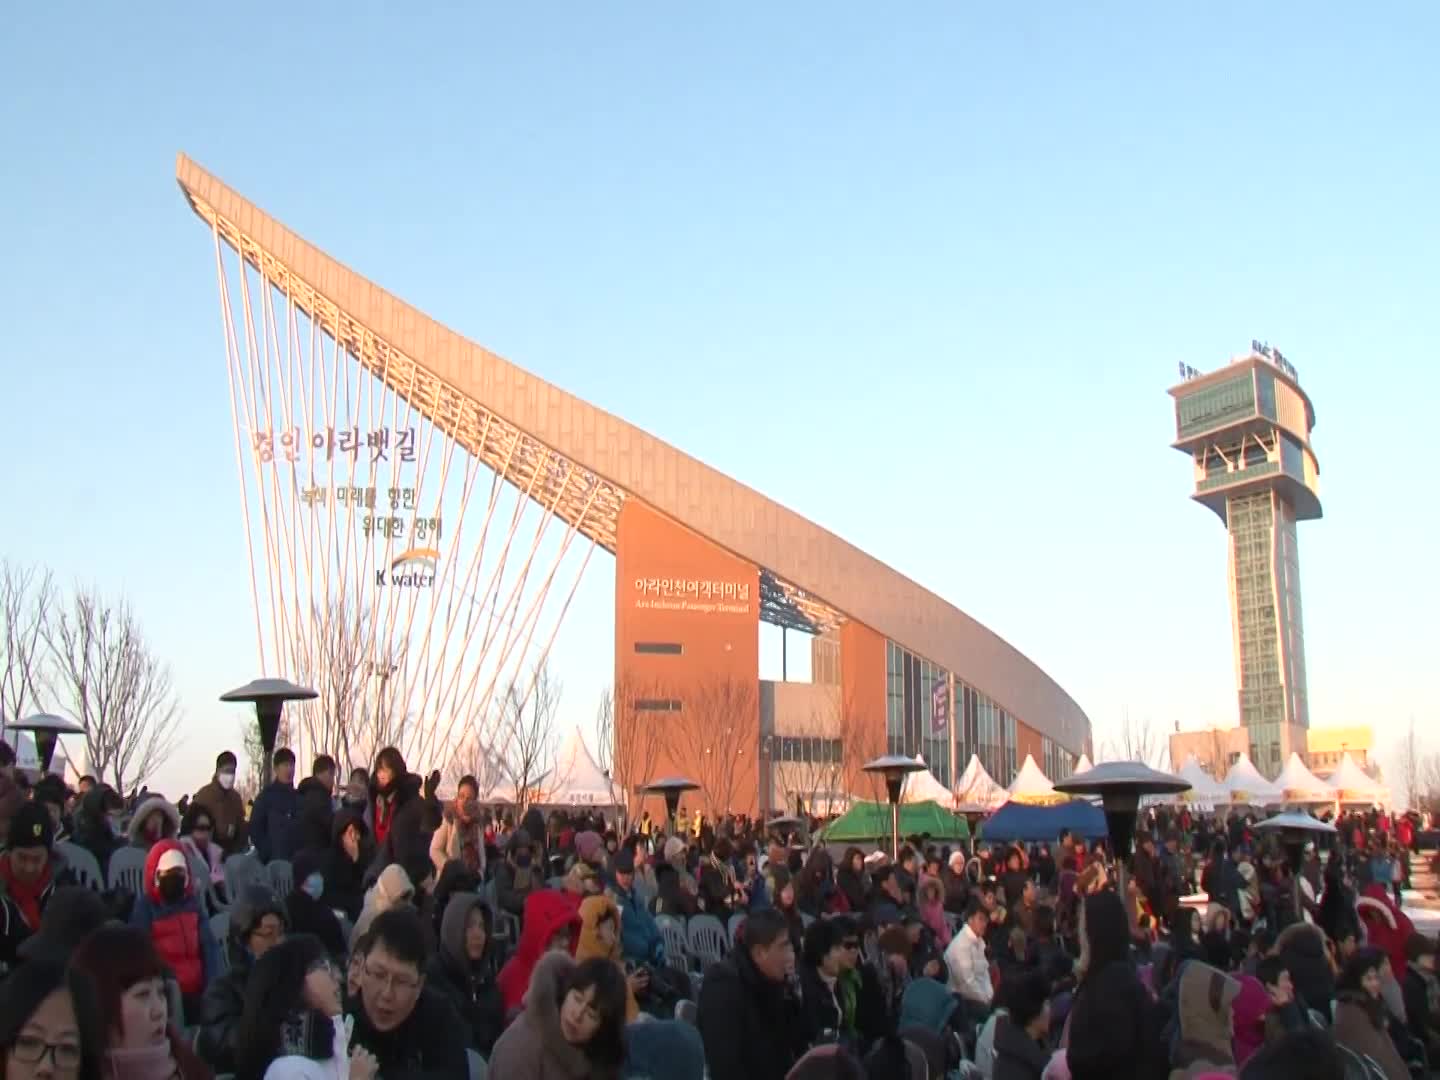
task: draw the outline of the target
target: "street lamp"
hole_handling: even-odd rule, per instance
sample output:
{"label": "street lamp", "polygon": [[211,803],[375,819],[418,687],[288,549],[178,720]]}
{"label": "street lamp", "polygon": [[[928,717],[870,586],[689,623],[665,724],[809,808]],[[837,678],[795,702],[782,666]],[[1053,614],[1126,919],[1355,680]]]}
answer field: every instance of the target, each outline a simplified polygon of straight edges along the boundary
{"label": "street lamp", "polygon": [[1305,844],[1314,836],[1337,833],[1335,826],[1314,817],[1309,813],[1302,811],[1291,811],[1276,815],[1255,825],[1256,831],[1278,832],[1281,845],[1285,851],[1291,867],[1295,916],[1297,921],[1303,920],[1301,878]]}
{"label": "street lamp", "polygon": [[286,701],[314,700],[318,695],[317,691],[277,678],[259,678],[243,686],[221,695],[219,700],[226,703],[243,702],[253,703],[256,711],[264,757],[260,763],[261,788],[268,786],[271,778],[272,759],[281,716]]}
{"label": "street lamp", "polygon": [[862,771],[883,776],[891,809],[892,839],[892,859],[898,862],[899,816],[898,809],[903,781],[908,774],[923,770],[925,766],[907,756],[890,754],[875,759],[862,766]]}
{"label": "street lamp", "polygon": [[63,734],[84,734],[84,729],[70,720],[55,714],[40,713],[7,725],[10,730],[31,732],[42,776],[47,775],[51,765],[59,736]]}
{"label": "street lamp", "polygon": [[1100,797],[1105,816],[1110,845],[1117,864],[1117,887],[1128,912],[1134,913],[1127,896],[1126,863],[1131,854],[1135,827],[1141,796],[1156,794],[1177,794],[1191,788],[1190,782],[1178,776],[1156,770],[1139,761],[1104,762],[1083,773],[1069,777],[1053,785],[1056,791],[1071,795]]}
{"label": "street lamp", "polygon": [[667,834],[675,833],[675,822],[679,801],[684,792],[698,790],[701,785],[684,777],[666,777],[642,786],[639,791],[643,794],[658,794],[663,796],[667,815]]}

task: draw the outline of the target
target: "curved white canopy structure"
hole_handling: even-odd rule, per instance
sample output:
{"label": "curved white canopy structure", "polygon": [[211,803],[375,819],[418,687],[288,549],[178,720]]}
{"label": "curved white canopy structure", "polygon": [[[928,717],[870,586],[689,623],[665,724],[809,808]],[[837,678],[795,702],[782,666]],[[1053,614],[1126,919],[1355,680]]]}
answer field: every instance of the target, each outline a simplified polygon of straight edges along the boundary
{"label": "curved white canopy structure", "polygon": [[1088,755],[1082,753],[1071,775],[1076,776],[1089,772],[1094,767]]}
{"label": "curved white canopy structure", "polygon": [[1297,753],[1292,752],[1284,768],[1275,781],[1275,786],[1280,787],[1282,800],[1286,803],[1309,804],[1329,804],[1335,801],[1335,791],[1312,773],[1305,765]]}
{"label": "curved white canopy structure", "polygon": [[1225,784],[1231,804],[1244,804],[1262,806],[1281,801],[1280,789],[1261,775],[1253,764],[1247,753],[1242,752],[1227,774]]}
{"label": "curved white canopy structure", "polygon": [[1372,805],[1388,802],[1389,788],[1367,775],[1346,752],[1340,764],[1329,780],[1332,801],[1354,804]]}
{"label": "curved white canopy structure", "polygon": [[954,810],[965,813],[987,813],[998,808],[1010,799],[1006,788],[996,782],[984,767],[977,755],[973,754],[958,782],[954,799]]}
{"label": "curved white canopy structure", "polygon": [[1012,801],[1032,805],[1050,805],[1068,801],[1070,797],[1056,791],[1051,782],[1044,774],[1031,755],[1027,755],[1023,764],[1009,788],[1009,796]]}
{"label": "curved white canopy structure", "polygon": [[[920,771],[909,774],[905,780],[901,798],[901,803],[911,803],[933,801],[948,809],[954,807],[955,795],[947,788],[925,767]],[[917,755],[915,759],[918,764],[926,765],[922,756]]]}

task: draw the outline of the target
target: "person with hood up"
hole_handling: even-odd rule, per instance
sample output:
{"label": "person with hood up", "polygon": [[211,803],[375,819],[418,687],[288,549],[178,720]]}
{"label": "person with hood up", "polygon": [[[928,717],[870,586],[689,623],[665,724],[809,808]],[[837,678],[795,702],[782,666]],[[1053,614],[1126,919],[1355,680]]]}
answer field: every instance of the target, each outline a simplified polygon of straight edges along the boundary
{"label": "person with hood up", "polygon": [[1240,984],[1218,969],[1199,961],[1191,961],[1181,971],[1178,996],[1178,1038],[1171,1050],[1171,1080],[1190,1080],[1214,1072],[1233,1072],[1235,1068],[1233,1006],[1241,991]]}
{"label": "person with hood up", "polygon": [[111,854],[124,844],[120,823],[124,808],[123,801],[110,785],[98,784],[81,796],[74,817],[74,828],[71,841],[89,852],[96,860],[102,878],[106,878]]}
{"label": "person with hood up", "polygon": [[1282,931],[1276,941],[1277,954],[1291,977],[1296,994],[1302,1007],[1329,1016],[1335,989],[1334,977],[1323,934],[1311,924],[1296,923]]}
{"label": "person with hood up", "polygon": [[1148,1080],[1165,1076],[1168,1065],[1153,1004],[1130,959],[1130,926],[1123,902],[1114,892],[1100,892],[1087,896],[1081,909],[1081,955],[1079,965],[1083,973],[1071,1007],[1069,1044],[1065,1058],[1073,1080],[1110,1080],[1120,1077]]}
{"label": "person with hood up", "polygon": [[578,964],[567,955],[552,952],[538,961],[525,998],[524,1009],[497,1042],[489,1064],[492,1074],[505,1080],[618,1080],[625,1058],[625,1025],[626,995],[624,978],[608,960],[594,959]]}
{"label": "person with hood up", "polygon": [[250,837],[258,857],[265,865],[275,860],[290,861],[298,849],[301,800],[294,784],[295,755],[288,747],[281,747],[274,752],[272,759],[272,781],[257,795],[250,817]]}
{"label": "person with hood up", "polygon": [[537,964],[547,952],[560,951],[573,955],[578,939],[580,921],[577,904],[574,898],[555,890],[539,890],[526,897],[521,936],[516,950],[501,970],[498,980],[507,1017],[519,1009]]}
{"label": "person with hood up", "polygon": [[180,815],[178,809],[161,796],[153,795],[142,799],[130,820],[128,834],[130,845],[147,851],[163,840],[173,840],[177,838],[180,826]]}
{"label": "person with hood up", "polygon": [[325,880],[322,868],[322,854],[314,851],[302,851],[296,855],[293,865],[293,889],[285,901],[287,920],[292,933],[312,935],[321,942],[334,963],[342,964],[349,952],[344,931],[325,894]]}
{"label": "person with hood up", "polygon": [[535,845],[529,830],[519,827],[512,836],[507,846],[505,860],[495,868],[496,898],[501,911],[520,917],[526,910],[529,896],[545,886],[541,873],[535,862]]}
{"label": "person with hood up", "polygon": [[[6,925],[0,926],[0,933],[8,943],[2,948],[9,962],[14,962],[15,954],[24,938],[39,930],[44,911],[57,888],[75,884],[75,879],[62,855],[54,850],[54,827],[50,812],[44,807],[32,802],[23,805],[10,820],[6,849],[0,853],[0,897],[7,901],[0,915]],[[21,925],[14,925],[9,911],[18,914]]]}
{"label": "person with hood up", "polygon": [[343,808],[335,814],[330,843],[321,856],[321,868],[327,905],[343,912],[346,918],[353,923],[359,919],[365,894],[364,879],[373,857],[369,831],[361,811]]}
{"label": "person with hood up", "polygon": [[430,966],[427,984],[448,998],[466,1026],[468,1047],[488,1059],[504,1027],[505,1009],[493,966],[490,910],[478,893],[459,892],[451,895],[442,913],[439,948]]}
{"label": "person with hood up", "polygon": [[[420,777],[410,773],[399,750],[393,747],[386,747],[378,754],[372,776],[372,788],[370,808],[372,829],[376,848],[376,865],[383,866],[404,861],[407,856],[417,852],[429,856],[429,847],[424,838],[427,806],[421,793],[422,783]],[[438,773],[432,778],[438,781]]]}
{"label": "person with hood up", "polygon": [[201,996],[205,988],[220,972],[220,954],[208,921],[204,916],[192,882],[188,860],[178,840],[166,839],[152,846],[146,860],[144,893],[136,898],[129,924],[146,932],[153,942],[157,953],[174,974],[184,999],[186,1017],[199,1017]]}
{"label": "person with hood up", "polygon": [[257,960],[284,940],[286,928],[283,907],[266,885],[246,886],[229,910],[229,929],[225,947],[230,969],[206,984],[201,1004],[200,1028],[196,1043],[196,1051],[222,1073],[233,1073],[236,1068],[239,1030],[244,1013],[247,981]]}
{"label": "person with hood up", "polygon": [[470,873],[483,880],[486,868],[485,845],[478,800],[479,792],[478,780],[468,774],[458,782],[456,798],[444,809],[441,822],[431,838],[429,853],[438,875],[442,873],[447,863],[459,860]]}
{"label": "person with hood up", "polygon": [[405,869],[400,864],[391,864],[382,871],[374,886],[367,892],[361,912],[353,927],[350,938],[351,948],[366,933],[374,919],[381,913],[402,906],[414,906],[415,887]]}
{"label": "person with hood up", "polygon": [[627,981],[625,1023],[633,1023],[638,1019],[640,1010],[635,995],[649,987],[649,974],[640,970],[626,978],[621,942],[621,925],[620,911],[614,900],[605,895],[595,895],[582,900],[579,908],[580,928],[574,955],[577,963],[596,958],[610,960]]}
{"label": "person with hood up", "polygon": [[210,811],[215,825],[214,842],[218,844],[227,857],[247,850],[249,845],[248,827],[243,797],[235,789],[237,761],[235,754],[227,750],[217,756],[215,770],[212,780],[195,793],[191,801],[192,806],[197,804]]}

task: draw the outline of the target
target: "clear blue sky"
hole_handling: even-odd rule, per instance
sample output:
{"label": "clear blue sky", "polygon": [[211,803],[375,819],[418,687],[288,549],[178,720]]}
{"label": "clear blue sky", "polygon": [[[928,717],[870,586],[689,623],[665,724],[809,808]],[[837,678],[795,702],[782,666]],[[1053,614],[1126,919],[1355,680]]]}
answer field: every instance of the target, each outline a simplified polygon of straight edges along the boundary
{"label": "clear blue sky", "polygon": [[[1173,450],[1169,386],[1179,361],[1208,370],[1261,336],[1286,351],[1315,402],[1326,520],[1301,527],[1301,553],[1313,723],[1373,723],[1385,759],[1412,714],[1440,749],[1434,689],[1437,501],[1431,489],[1440,330],[1437,7],[1418,1],[1366,12],[1347,4],[1041,5],[1013,15],[965,4],[549,5],[532,13],[499,7],[302,4],[257,20],[194,5],[23,4],[10,11],[0,50],[3,367],[5,554],[128,595],[175,672],[187,711],[184,748],[158,777],[166,791],[194,786],[236,731],[215,694],[254,675],[254,646],[210,241],[172,182],[180,148],[309,238],[456,329],[794,507],[924,583],[1001,633],[1053,674],[1092,716],[1101,740],[1126,709],[1165,728],[1235,719],[1223,527],[1189,499],[1190,464]],[[556,650],[568,717],[587,723],[610,663],[612,563],[598,559]]]}

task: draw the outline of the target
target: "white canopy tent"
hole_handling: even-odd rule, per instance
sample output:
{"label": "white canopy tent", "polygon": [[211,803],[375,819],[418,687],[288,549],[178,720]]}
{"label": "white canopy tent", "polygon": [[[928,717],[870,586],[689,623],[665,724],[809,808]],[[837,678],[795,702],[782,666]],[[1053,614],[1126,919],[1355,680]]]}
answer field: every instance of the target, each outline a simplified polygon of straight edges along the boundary
{"label": "white canopy tent", "polygon": [[1225,785],[1218,781],[1205,770],[1194,754],[1189,754],[1175,774],[1190,783],[1190,789],[1174,796],[1168,801],[1205,811],[1212,810],[1215,806],[1229,804],[1230,794]]}
{"label": "white canopy tent", "polygon": [[[531,805],[611,808],[625,805],[616,787],[594,761],[577,727],[570,732],[556,756],[555,766],[539,781],[532,785]],[[514,784],[507,783],[492,797],[492,801],[511,803],[515,802]]]}
{"label": "white canopy tent", "polygon": [[[955,801],[955,795],[947,788],[925,767],[921,771],[910,773],[905,779],[900,802],[911,803],[934,801],[946,809],[951,809]],[[923,757],[918,755],[914,760],[921,765],[926,766]]]}
{"label": "white canopy tent", "polygon": [[1072,777],[1081,775],[1092,770],[1094,766],[1088,756],[1082,753],[1071,775]]}
{"label": "white canopy tent", "polygon": [[1012,801],[1030,805],[1051,805],[1069,801],[1069,796],[1056,792],[1051,782],[1036,763],[1032,755],[1027,755],[1024,762],[1008,790]]}
{"label": "white canopy tent", "polygon": [[1236,762],[1230,767],[1225,782],[1231,804],[1264,806],[1282,801],[1280,789],[1262,776],[1253,764],[1247,753],[1242,752]]}
{"label": "white canopy tent", "polygon": [[999,808],[1009,799],[1009,791],[993,779],[977,756],[973,753],[956,786],[953,805],[955,810],[964,813],[987,813]]}
{"label": "white canopy tent", "polygon": [[[6,730],[2,740],[16,752],[16,766],[38,778],[40,771],[40,763],[33,736],[29,731]],[[62,739],[56,744],[49,771],[53,775],[64,778],[72,769],[78,778],[82,771],[71,763],[65,747],[65,743]]]}
{"label": "white canopy tent", "polygon": [[1389,803],[1389,791],[1387,787],[1369,776],[1345,752],[1340,764],[1329,779],[1330,801],[1345,804],[1377,805]]}
{"label": "white canopy tent", "polygon": [[1318,778],[1305,766],[1298,753],[1292,752],[1284,768],[1275,781],[1275,786],[1280,787],[1282,802],[1301,804],[1329,804],[1335,801],[1335,791]]}

